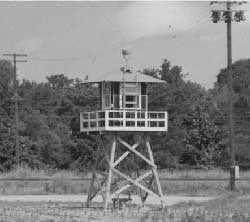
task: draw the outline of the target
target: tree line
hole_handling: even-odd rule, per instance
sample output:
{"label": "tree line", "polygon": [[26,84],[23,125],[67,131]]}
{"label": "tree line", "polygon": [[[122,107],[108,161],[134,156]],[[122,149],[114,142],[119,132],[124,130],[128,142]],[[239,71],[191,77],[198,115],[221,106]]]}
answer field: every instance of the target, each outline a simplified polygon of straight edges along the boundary
{"label": "tree line", "polygon": [[[152,145],[156,161],[160,168],[167,168],[181,166],[204,167],[227,167],[229,163],[228,132],[228,124],[227,75],[226,68],[221,69],[217,76],[217,79],[212,89],[206,89],[199,84],[191,81],[187,81],[181,66],[173,65],[166,58],[159,69],[142,69],[143,74],[159,77],[167,83],[149,86],[149,110],[167,110],[169,118],[169,131],[151,136]],[[93,150],[97,150],[97,143],[96,138],[80,133],[79,128],[79,113],[83,111],[99,110],[99,90],[87,84],[82,84],[80,79],[70,79],[62,74],[47,76],[46,82],[40,83],[23,79],[18,84],[19,126],[20,163],[33,168],[50,168],[80,170],[87,170],[91,168],[95,157]],[[234,116],[236,159],[237,164],[248,164],[250,159],[250,153],[248,152],[250,141],[250,59],[238,60],[233,64]],[[16,157],[15,140],[14,103],[13,99],[14,91],[14,68],[10,62],[1,59],[0,64],[0,171],[10,170],[17,165]],[[140,166],[144,166],[142,162]]]}

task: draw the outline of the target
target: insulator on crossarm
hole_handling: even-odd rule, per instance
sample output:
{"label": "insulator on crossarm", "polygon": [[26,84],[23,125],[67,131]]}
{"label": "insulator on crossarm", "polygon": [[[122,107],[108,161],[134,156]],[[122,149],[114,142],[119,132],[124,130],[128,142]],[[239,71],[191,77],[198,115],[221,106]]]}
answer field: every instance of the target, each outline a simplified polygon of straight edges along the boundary
{"label": "insulator on crossarm", "polygon": [[211,18],[212,16],[212,20],[214,23],[218,23],[216,22],[220,21],[221,17],[221,12],[218,10],[214,10],[213,9],[212,14]]}
{"label": "insulator on crossarm", "polygon": [[222,20],[226,21],[225,22],[226,24],[229,20],[230,22],[231,16],[231,12],[229,11],[225,11],[224,13],[223,11]]}
{"label": "insulator on crossarm", "polygon": [[237,22],[244,21],[245,20],[244,11],[242,10],[238,11],[236,11],[234,15],[234,20]]}

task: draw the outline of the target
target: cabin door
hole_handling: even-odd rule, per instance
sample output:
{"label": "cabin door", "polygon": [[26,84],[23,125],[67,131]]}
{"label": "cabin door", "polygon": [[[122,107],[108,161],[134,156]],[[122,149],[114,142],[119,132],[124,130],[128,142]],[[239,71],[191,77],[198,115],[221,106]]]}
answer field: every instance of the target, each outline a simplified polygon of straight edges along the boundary
{"label": "cabin door", "polygon": [[112,82],[111,85],[111,108],[115,109],[119,109],[120,108],[119,103],[119,90],[120,92],[119,86],[119,82]]}
{"label": "cabin door", "polygon": [[123,83],[121,83],[121,89],[120,89],[122,100],[122,105],[121,107],[128,109],[141,109],[141,96],[140,83],[132,82],[125,82],[125,89]]}

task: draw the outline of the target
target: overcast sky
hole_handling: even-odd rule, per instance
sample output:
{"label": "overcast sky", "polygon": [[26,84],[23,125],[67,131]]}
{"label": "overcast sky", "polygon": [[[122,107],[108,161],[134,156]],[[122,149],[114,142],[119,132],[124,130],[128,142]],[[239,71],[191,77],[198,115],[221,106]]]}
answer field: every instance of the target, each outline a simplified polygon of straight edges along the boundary
{"label": "overcast sky", "polygon": [[[18,77],[40,82],[45,81],[45,77],[52,74],[64,74],[71,78],[78,77],[82,79],[87,75],[98,75],[118,70],[123,63],[121,48],[127,48],[132,51],[131,62],[135,70],[146,68],[158,68],[166,57],[174,65],[182,65],[184,73],[189,73],[188,79],[199,83],[208,88],[212,87],[219,70],[226,66],[226,27],[225,23],[212,24],[210,17],[210,10],[216,8],[222,8],[222,6],[210,6],[208,2],[177,2],[0,2],[0,33],[1,37],[0,46],[2,53],[28,53],[28,63],[18,63]],[[247,11],[247,21],[233,24],[233,61],[242,58],[250,58],[250,20],[249,11]],[[244,8],[248,10],[250,6],[249,2]]]}

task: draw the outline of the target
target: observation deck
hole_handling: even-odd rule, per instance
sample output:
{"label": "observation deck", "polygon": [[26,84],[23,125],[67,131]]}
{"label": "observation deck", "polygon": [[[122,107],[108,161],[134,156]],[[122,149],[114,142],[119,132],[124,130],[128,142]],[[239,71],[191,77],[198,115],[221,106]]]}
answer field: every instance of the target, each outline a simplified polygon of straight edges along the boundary
{"label": "observation deck", "polygon": [[146,132],[162,132],[167,131],[168,127],[168,116],[167,112],[150,111],[136,110],[135,111],[131,110],[102,110],[104,111],[84,112],[80,113],[80,128],[81,132],[94,132],[111,131]]}

